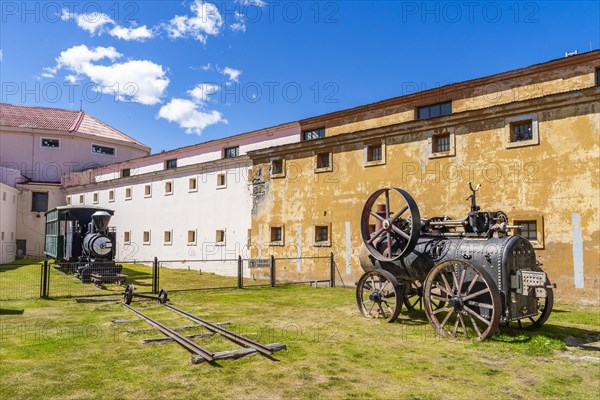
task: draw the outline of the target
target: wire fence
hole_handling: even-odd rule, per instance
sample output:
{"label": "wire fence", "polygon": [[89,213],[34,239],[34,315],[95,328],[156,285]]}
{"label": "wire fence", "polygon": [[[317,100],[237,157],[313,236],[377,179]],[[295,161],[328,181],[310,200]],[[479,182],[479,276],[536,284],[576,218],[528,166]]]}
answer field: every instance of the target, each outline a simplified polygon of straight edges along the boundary
{"label": "wire fence", "polygon": [[333,253],[327,256],[288,258],[276,258],[272,257],[259,259],[235,258],[206,260],[202,259],[160,260],[156,258],[152,260],[130,260],[123,262],[106,262],[96,263],[60,262],[53,260],[21,260],[0,266],[0,300],[15,300],[40,298],[80,297],[111,295],[122,295],[126,286],[133,283],[136,293],[158,293],[160,289],[176,291],[227,289],[273,286],[291,284],[309,284],[317,286],[335,286],[336,269]]}

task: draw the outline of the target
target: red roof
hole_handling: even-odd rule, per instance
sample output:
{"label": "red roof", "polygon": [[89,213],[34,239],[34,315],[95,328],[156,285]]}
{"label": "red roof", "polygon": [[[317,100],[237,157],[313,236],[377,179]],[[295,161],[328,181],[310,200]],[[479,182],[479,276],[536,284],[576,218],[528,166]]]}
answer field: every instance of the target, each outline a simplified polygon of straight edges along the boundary
{"label": "red roof", "polygon": [[0,126],[46,130],[64,132],[79,133],[136,144],[149,149],[146,145],[138,141],[82,111],[67,110],[61,109],[41,107],[6,104],[0,103]]}

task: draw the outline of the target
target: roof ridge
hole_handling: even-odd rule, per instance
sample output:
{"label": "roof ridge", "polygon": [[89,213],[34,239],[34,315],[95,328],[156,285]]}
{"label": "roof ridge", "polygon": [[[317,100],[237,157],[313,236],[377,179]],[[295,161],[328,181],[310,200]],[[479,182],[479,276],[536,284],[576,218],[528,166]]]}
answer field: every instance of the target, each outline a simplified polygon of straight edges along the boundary
{"label": "roof ridge", "polygon": [[78,131],[78,130],[85,115],[86,114],[82,111],[79,111],[78,115],[70,129],[69,127],[69,132],[71,132]]}

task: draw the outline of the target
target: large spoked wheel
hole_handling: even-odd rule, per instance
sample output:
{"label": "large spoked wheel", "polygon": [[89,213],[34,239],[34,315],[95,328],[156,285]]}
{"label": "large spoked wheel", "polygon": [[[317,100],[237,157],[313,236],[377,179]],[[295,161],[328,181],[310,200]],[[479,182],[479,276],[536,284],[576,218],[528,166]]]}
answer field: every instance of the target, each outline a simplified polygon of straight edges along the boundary
{"label": "large spoked wheel", "polygon": [[[455,337],[461,332],[466,338],[474,337],[478,340],[482,340],[495,333],[498,329],[501,313],[501,303],[499,291],[490,276],[481,266],[472,264],[461,260],[449,260],[439,264],[430,271],[424,283],[424,293],[423,298],[426,315],[436,332],[441,335]],[[434,304],[438,304],[442,302],[442,306],[436,309]]]}
{"label": "large spoked wheel", "polygon": [[361,216],[361,235],[367,249],[373,257],[381,261],[391,262],[399,259],[413,250],[419,238],[420,226],[420,215],[416,202],[406,191],[396,188],[384,188],[376,191],[366,200]]}
{"label": "large spoked wheel", "polygon": [[359,280],[356,293],[357,303],[359,309],[363,316],[368,318],[383,319],[389,322],[395,321],[401,311],[403,302],[402,290],[394,276],[390,273],[384,270],[374,270],[365,273]]}
{"label": "large spoked wheel", "polygon": [[547,278],[546,285],[546,298],[537,298],[537,307],[538,313],[536,316],[532,316],[517,320],[516,325],[521,329],[535,329],[539,328],[546,322],[550,315],[552,311],[553,307],[553,291],[550,286],[550,282]]}
{"label": "large spoked wheel", "polygon": [[[404,305],[408,311],[421,311],[424,309],[423,304],[423,286],[420,280],[409,283],[404,284],[404,290],[403,294],[404,300]],[[435,300],[432,300],[432,306],[435,311],[440,307],[444,306],[444,302]]]}

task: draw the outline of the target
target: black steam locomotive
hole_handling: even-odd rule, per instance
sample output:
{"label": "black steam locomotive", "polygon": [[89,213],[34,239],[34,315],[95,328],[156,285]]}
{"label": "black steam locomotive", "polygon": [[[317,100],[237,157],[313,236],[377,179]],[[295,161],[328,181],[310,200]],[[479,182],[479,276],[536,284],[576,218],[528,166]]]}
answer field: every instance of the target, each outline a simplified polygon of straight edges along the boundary
{"label": "black steam locomotive", "polygon": [[476,189],[469,184],[472,193],[466,200],[471,200],[471,209],[466,218],[455,220],[445,216],[422,219],[415,201],[405,190],[394,188],[379,189],[369,197],[363,209],[361,221],[362,246],[360,256],[361,266],[365,272],[358,282],[356,296],[359,309],[365,317],[386,319],[390,323],[397,318],[403,306],[410,309],[421,306],[437,334],[455,336],[459,334],[481,340],[497,332],[500,323],[509,324],[514,321],[520,327],[540,327],[551,314],[553,302],[553,286],[537,261],[534,249],[528,240],[518,235],[509,235],[509,231],[520,227],[510,225],[506,214],[502,211],[482,212],[476,202]]}
{"label": "black steam locomotive", "polygon": [[114,262],[116,254],[116,230],[108,226],[114,211],[104,208],[85,206],[62,206],[46,212],[45,255],[55,259],[61,271],[75,274],[84,283],[93,282],[97,283],[108,282],[122,282],[124,278],[121,265]]}

